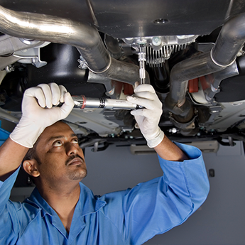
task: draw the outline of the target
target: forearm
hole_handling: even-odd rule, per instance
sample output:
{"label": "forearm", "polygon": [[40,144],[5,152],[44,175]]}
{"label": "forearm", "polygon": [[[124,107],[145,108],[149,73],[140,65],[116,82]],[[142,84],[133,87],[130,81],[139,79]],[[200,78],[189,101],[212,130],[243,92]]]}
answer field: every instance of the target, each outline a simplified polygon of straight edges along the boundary
{"label": "forearm", "polygon": [[163,159],[171,161],[181,161],[188,160],[188,158],[186,155],[180,148],[167,138],[167,136],[165,135],[161,143],[159,144],[154,148],[158,155]]}
{"label": "forearm", "polygon": [[22,161],[28,150],[28,148],[21,145],[13,141],[9,138],[8,138],[0,148],[0,180],[3,181],[9,177],[20,165]]}

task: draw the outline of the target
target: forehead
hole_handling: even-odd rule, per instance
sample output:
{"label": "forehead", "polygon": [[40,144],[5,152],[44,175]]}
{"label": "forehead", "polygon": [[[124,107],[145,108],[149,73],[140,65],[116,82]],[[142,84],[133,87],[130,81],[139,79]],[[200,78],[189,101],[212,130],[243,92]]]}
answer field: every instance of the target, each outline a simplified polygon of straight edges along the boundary
{"label": "forehead", "polygon": [[62,122],[56,122],[56,123],[46,128],[45,129],[39,137],[38,142],[39,143],[43,142],[46,143],[50,138],[64,136],[69,136],[74,135],[74,133],[70,127],[66,124]]}

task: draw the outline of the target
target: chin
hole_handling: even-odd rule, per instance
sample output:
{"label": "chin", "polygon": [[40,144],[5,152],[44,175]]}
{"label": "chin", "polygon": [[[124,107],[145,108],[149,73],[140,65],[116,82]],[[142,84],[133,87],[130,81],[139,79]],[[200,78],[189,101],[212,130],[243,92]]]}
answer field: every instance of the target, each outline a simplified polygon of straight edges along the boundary
{"label": "chin", "polygon": [[73,180],[77,180],[81,181],[83,179],[87,176],[87,169],[82,169],[81,171],[81,169],[78,171],[76,171],[70,174],[69,175],[69,179]]}

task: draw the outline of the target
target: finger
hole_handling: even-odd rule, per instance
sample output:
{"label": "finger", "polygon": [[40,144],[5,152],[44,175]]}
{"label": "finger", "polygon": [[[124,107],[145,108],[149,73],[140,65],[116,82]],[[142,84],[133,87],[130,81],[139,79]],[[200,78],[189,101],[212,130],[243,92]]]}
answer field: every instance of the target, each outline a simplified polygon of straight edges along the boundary
{"label": "finger", "polygon": [[154,101],[152,100],[157,100],[158,98],[156,94],[155,93],[147,92],[149,91],[145,91],[143,92],[139,92],[135,93],[135,94],[134,98],[135,97],[145,98]]}
{"label": "finger", "polygon": [[40,106],[44,108],[45,106],[46,108],[46,100],[42,89],[38,87],[33,87],[28,89],[27,89],[24,94],[24,98],[27,97],[31,97],[36,98],[37,101]]}
{"label": "finger", "polygon": [[137,86],[134,91],[135,93],[147,91],[153,93],[155,93],[155,91],[152,85],[148,84],[142,84],[138,86]]}
{"label": "finger", "polygon": [[63,85],[59,85],[60,93],[60,99],[59,97],[60,102],[64,102],[65,101],[64,96],[65,95],[67,91],[65,87]]}
{"label": "finger", "polygon": [[51,90],[48,84],[39,84],[38,87],[40,87],[42,89],[45,99],[46,106],[49,108],[52,108],[52,97]]}
{"label": "finger", "polygon": [[50,83],[49,86],[51,90],[52,98],[52,105],[58,105],[60,100],[60,91],[59,86],[55,83]]}
{"label": "finger", "polygon": [[63,119],[67,117],[70,113],[74,106],[74,102],[69,92],[66,92],[64,95],[64,104],[60,107],[61,111],[61,119]]}
{"label": "finger", "polygon": [[156,106],[154,102],[154,101],[147,99],[135,97],[129,96],[127,97],[127,101],[131,102],[131,103],[139,105],[151,110],[155,108],[156,108]]}
{"label": "finger", "polygon": [[131,115],[134,115],[135,117],[142,116],[140,117],[152,118],[152,112],[150,110],[144,109],[140,109],[136,110],[133,110],[131,111]]}

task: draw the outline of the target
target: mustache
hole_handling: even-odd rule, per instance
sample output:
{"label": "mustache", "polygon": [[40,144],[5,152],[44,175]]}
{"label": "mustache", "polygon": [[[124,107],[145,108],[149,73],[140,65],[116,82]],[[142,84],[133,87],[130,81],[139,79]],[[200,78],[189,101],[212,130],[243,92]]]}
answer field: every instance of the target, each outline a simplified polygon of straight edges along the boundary
{"label": "mustache", "polygon": [[80,158],[84,164],[84,158],[83,158],[79,155],[76,154],[71,156],[66,160],[65,165],[68,165],[70,161],[71,161],[75,158]]}

